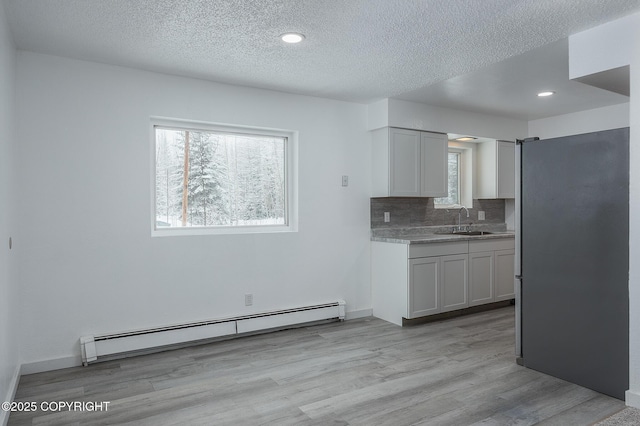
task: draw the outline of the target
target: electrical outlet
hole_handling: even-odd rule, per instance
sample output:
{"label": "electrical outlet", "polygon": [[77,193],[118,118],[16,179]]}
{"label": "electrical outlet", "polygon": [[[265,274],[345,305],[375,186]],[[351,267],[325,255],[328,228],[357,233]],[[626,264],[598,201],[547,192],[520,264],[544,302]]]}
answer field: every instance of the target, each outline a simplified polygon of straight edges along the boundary
{"label": "electrical outlet", "polygon": [[253,304],[253,294],[245,294],[245,306],[252,306]]}
{"label": "electrical outlet", "polygon": [[386,223],[390,222],[390,212],[384,212],[384,222]]}
{"label": "electrical outlet", "polygon": [[478,211],[478,220],[480,221],[485,220],[485,212],[483,211]]}

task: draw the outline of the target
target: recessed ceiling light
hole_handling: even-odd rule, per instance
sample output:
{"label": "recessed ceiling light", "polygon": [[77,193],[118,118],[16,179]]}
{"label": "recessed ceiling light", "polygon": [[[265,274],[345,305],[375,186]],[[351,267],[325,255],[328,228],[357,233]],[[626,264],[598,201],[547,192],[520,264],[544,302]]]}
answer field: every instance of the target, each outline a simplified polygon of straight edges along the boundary
{"label": "recessed ceiling light", "polygon": [[555,91],[544,91],[537,94],[538,97],[547,97],[552,95],[555,94]]}
{"label": "recessed ceiling light", "polygon": [[283,34],[280,36],[283,41],[287,43],[291,43],[292,44],[301,42],[305,37],[303,34],[290,32],[292,33],[287,33]]}
{"label": "recessed ceiling light", "polygon": [[477,139],[476,137],[462,137],[454,139],[457,141],[463,142],[470,141]]}

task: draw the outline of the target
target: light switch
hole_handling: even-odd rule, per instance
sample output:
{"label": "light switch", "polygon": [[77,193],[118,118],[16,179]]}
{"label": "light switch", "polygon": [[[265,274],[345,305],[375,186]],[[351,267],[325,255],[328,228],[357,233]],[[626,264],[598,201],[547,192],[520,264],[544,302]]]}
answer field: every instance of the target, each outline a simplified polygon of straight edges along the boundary
{"label": "light switch", "polygon": [[347,187],[348,185],[348,177],[347,175],[343,175],[342,178],[342,185],[343,187]]}

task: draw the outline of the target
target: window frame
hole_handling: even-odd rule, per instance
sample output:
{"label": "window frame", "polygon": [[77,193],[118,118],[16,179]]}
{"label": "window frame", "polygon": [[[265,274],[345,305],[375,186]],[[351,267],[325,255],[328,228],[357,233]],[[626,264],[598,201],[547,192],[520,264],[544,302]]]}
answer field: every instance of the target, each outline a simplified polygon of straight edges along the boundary
{"label": "window frame", "polygon": [[[447,151],[447,170],[448,172],[449,155],[454,154],[457,156],[457,160],[458,176],[457,183],[458,203],[448,204],[440,203],[436,203],[435,200],[439,198],[448,198],[449,193],[446,197],[434,197],[434,208],[452,208],[456,206],[461,206],[460,202],[462,199],[462,160],[463,154],[462,150],[455,148],[449,147]],[[450,183],[449,181],[450,177],[447,172],[447,191]]]}
{"label": "window frame", "polygon": [[[463,207],[473,208],[473,158],[475,146],[471,144],[451,142],[451,140],[448,145],[447,156],[450,152],[459,154],[458,174],[459,200],[459,204],[436,204],[434,200],[434,209],[455,209]],[[448,180],[448,172],[447,177]],[[447,186],[448,189],[448,181]]]}
{"label": "window frame", "polygon": [[[152,237],[207,235],[216,235],[274,233],[298,232],[298,192],[297,188],[298,180],[298,132],[293,130],[237,125],[158,117],[151,117],[150,124],[150,184],[151,188],[150,223]],[[285,203],[285,224],[271,225],[251,225],[233,226],[227,225],[205,226],[175,227],[156,227],[156,128],[179,130],[214,132],[260,136],[282,137],[286,139],[284,145]]]}

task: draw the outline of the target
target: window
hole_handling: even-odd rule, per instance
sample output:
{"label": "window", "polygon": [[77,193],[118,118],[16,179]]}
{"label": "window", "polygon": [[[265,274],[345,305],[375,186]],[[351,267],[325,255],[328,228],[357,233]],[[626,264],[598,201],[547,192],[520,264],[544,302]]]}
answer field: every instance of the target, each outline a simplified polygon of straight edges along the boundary
{"label": "window", "polygon": [[203,233],[272,232],[293,230],[291,208],[292,201],[291,146],[295,141],[295,134],[291,132],[203,125],[194,127],[179,123],[172,125],[154,124],[153,129],[154,153],[154,184],[153,227],[154,235],[167,235]]}
{"label": "window", "polygon": [[434,198],[434,204],[451,206],[454,205],[460,205],[460,162],[461,153],[459,152],[450,150],[448,154],[448,197]]}
{"label": "window", "polygon": [[446,197],[434,198],[434,208],[457,208],[464,206],[469,208],[473,207],[472,193],[473,181],[473,153],[475,148],[475,144],[452,142],[450,140],[448,152],[448,194]]}

